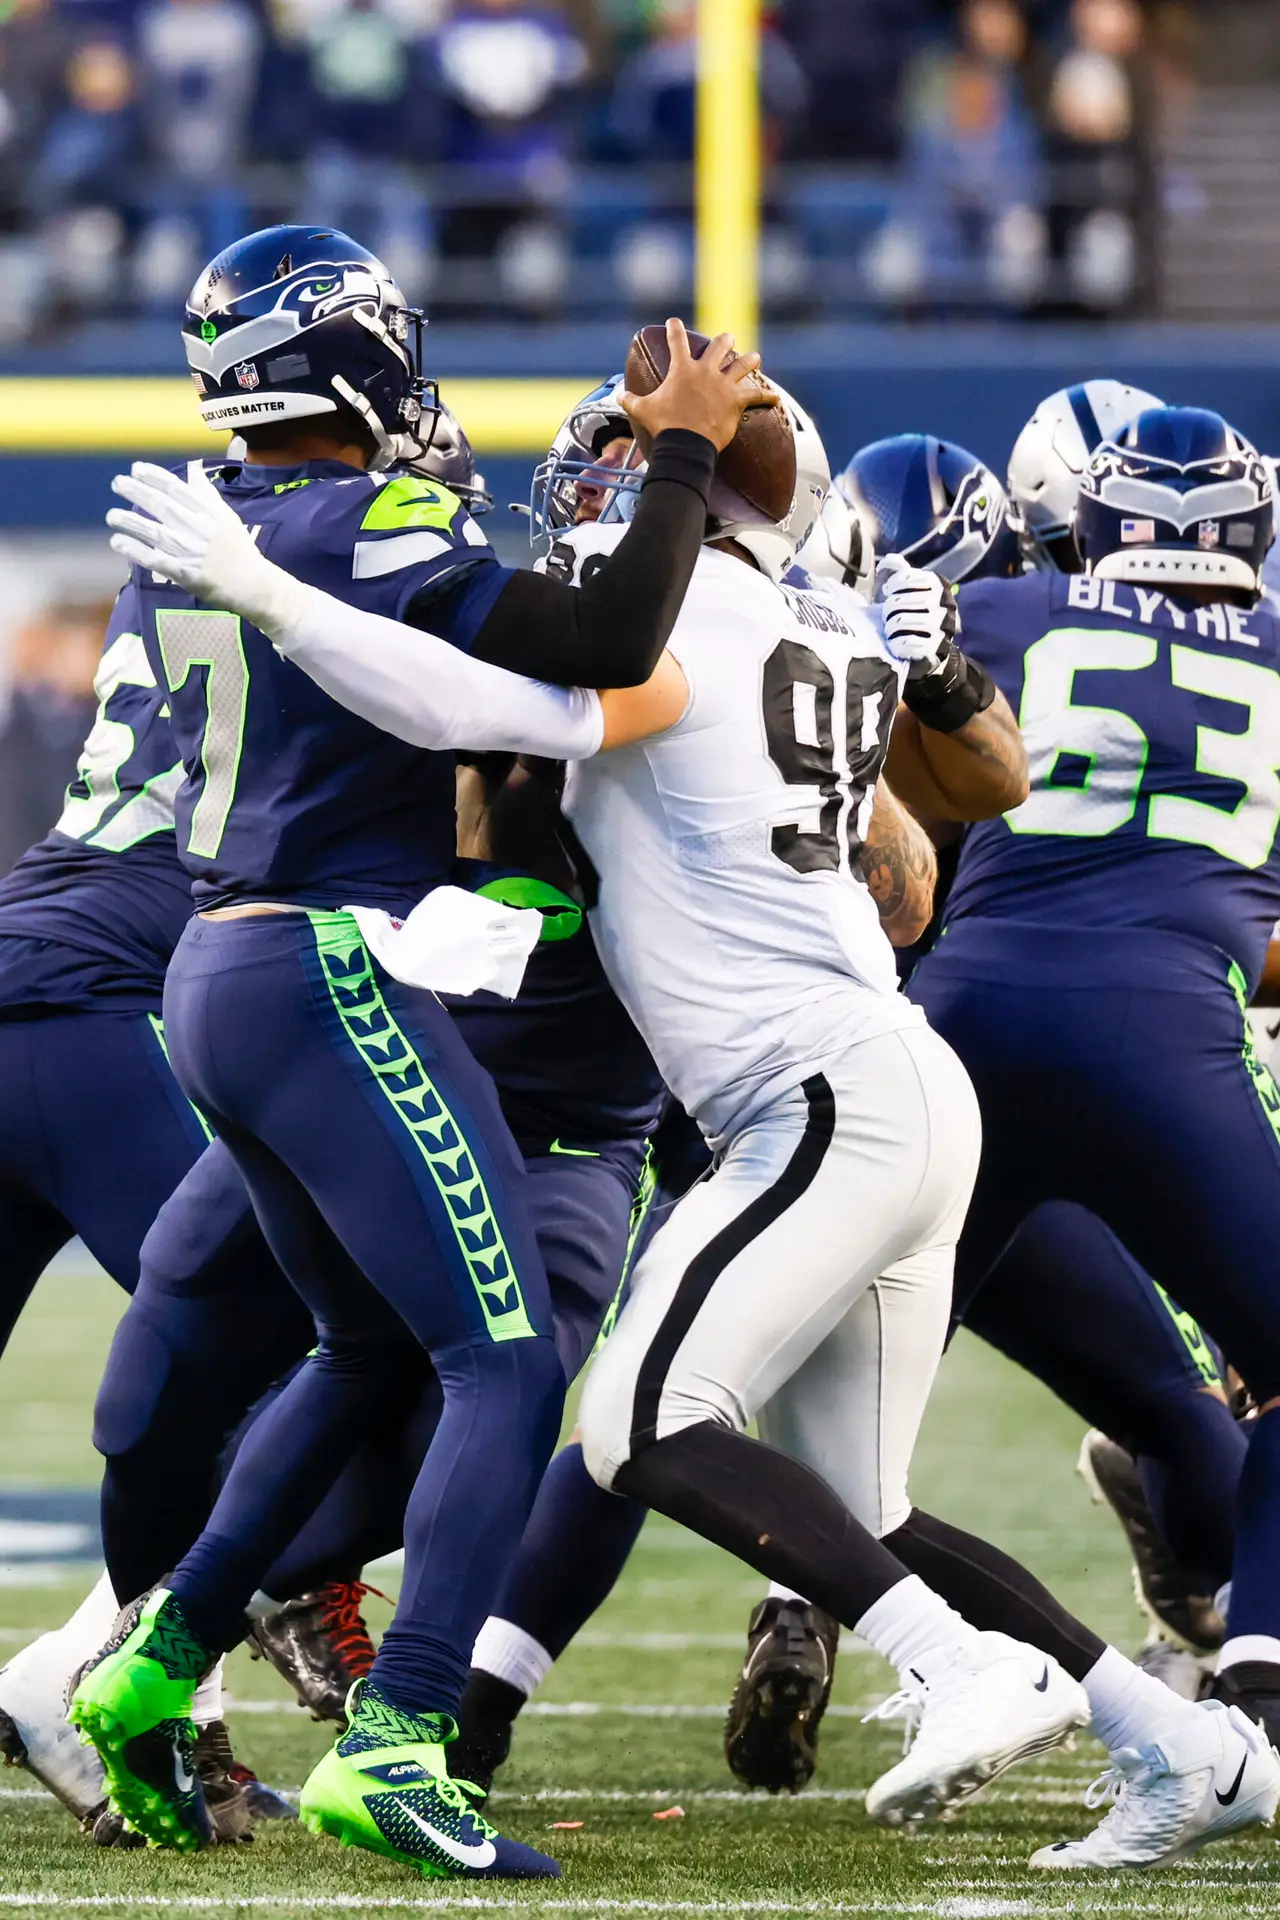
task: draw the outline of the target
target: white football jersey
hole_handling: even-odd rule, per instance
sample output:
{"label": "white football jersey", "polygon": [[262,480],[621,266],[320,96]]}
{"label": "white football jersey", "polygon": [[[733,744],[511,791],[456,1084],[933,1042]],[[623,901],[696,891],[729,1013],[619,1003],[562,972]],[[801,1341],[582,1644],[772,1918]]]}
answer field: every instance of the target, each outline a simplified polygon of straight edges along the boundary
{"label": "white football jersey", "polygon": [[[670,1089],[714,1142],[738,1126],[767,1099],[798,1084],[857,1041],[924,1021],[899,991],[893,952],[857,863],[905,669],[888,657],[878,623],[855,594],[838,586],[782,588],[734,556],[704,548],[669,645],[690,683],[689,703],[680,721],[665,733],[573,766],[564,807],[601,878],[591,925],[606,973],[644,1036]],[[562,577],[581,579],[593,556],[612,550],[625,528],[588,526],[558,536],[547,564]]]}

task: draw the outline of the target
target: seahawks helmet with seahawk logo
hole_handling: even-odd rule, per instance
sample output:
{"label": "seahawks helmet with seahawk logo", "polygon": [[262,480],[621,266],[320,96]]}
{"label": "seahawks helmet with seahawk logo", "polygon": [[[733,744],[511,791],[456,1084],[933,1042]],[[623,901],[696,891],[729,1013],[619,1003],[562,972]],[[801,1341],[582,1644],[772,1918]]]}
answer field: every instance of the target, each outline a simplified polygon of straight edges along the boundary
{"label": "seahawks helmet with seahawk logo", "polygon": [[183,328],[184,344],[206,424],[234,431],[335,413],[343,403],[358,415],[375,443],[375,469],[416,456],[430,441],[438,405],[434,383],[424,379],[421,368],[422,312],[409,307],[385,265],[350,237],[332,228],[280,225],[248,235],[220,253],[202,272],[189,297]]}
{"label": "seahawks helmet with seahawk logo", "polygon": [[1097,577],[1167,587],[1206,587],[1255,599],[1261,590],[1260,572],[1275,533],[1271,471],[1253,446],[1217,413],[1199,408],[1170,406],[1145,410],[1096,450],[1083,476],[1074,522],[1076,537],[1090,573]]}

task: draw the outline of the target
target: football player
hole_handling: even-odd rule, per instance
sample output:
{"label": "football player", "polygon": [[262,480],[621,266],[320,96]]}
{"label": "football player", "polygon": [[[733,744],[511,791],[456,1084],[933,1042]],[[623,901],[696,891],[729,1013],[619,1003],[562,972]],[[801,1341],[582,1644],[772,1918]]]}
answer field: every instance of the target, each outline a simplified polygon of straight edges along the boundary
{"label": "football player", "polygon": [[[789,560],[778,522],[717,516],[663,663],[636,696],[560,698],[559,751],[575,761],[566,808],[602,878],[593,926],[606,967],[674,1090],[722,1150],[716,1172],[678,1207],[638,1267],[632,1296],[595,1366],[583,1403],[584,1450],[595,1477],[691,1525],[769,1575],[801,1586],[900,1665],[922,1720],[911,1752],[868,1792],[871,1815],[892,1823],[954,1806],[1023,1752],[1041,1749],[1088,1712],[1104,1737],[1161,1741],[1127,1775],[1120,1807],[1105,1825],[1115,1859],[1150,1865],[1274,1812],[1280,1769],[1265,1740],[1238,1710],[1185,1703],[1086,1632],[1005,1557],[909,1509],[905,1466],[949,1314],[949,1249],[978,1145],[967,1089],[924,1029],[904,1024],[885,939],[846,866],[839,818],[856,839],[886,744],[851,752],[873,697],[881,715],[909,660],[919,671],[907,690],[936,785],[972,776],[964,734],[977,718],[1008,719],[952,640],[953,607],[938,577],[906,569],[886,597],[883,643],[858,606],[774,586]],[[359,615],[272,567],[209,486],[140,467],[116,488],[149,513],[114,511],[117,539],[136,562],[174,572],[194,594],[252,616],[282,650],[355,711],[413,741],[439,746],[514,717],[545,745],[558,699],[547,687],[485,673],[393,623]],[[1073,1695],[1056,1660],[972,1631],[904,1565],[906,1551],[940,1563],[959,1550],[973,1584],[1035,1619],[1037,1644],[1059,1646],[1089,1687]],[[823,1403],[853,1390],[869,1413],[868,1433],[838,1474],[883,1539],[877,1543],[820,1477],[742,1431],[756,1410],[825,1464]],[[828,728],[837,671],[859,716],[838,762]],[[779,1257],[790,1273],[784,1301],[775,1286]],[[740,644],[725,655],[726,622]]]}
{"label": "football player", "polygon": [[[1000,1245],[1043,1198],[1069,1196],[1098,1213],[1169,1292],[1194,1310],[1228,1354],[1244,1357],[1260,1416],[1252,1425],[1237,1511],[1235,1578],[1214,1691],[1275,1729],[1280,1688],[1276,1553],[1280,1534],[1280,1356],[1267,1274],[1280,1213],[1275,1085],[1253,1057],[1244,1012],[1280,904],[1279,795],[1273,743],[1280,729],[1280,629],[1259,602],[1259,569],[1274,534],[1270,476],[1252,448],[1215,414],[1176,408],[1146,411],[1094,454],[1083,483],[1074,529],[1089,573],[969,589],[965,636],[1018,703],[1032,761],[1033,793],[1006,821],[976,827],[966,840],[948,908],[948,937],[918,969],[912,992],[960,1049],[974,1073],[984,1111],[985,1157],[957,1268],[958,1303],[968,1319]],[[1106,1846],[1085,1841],[1063,1863],[1105,1860]]]}
{"label": "football player", "polygon": [[[168,691],[186,777],[177,800],[179,842],[197,903],[166,976],[166,1026],[176,1072],[240,1168],[267,1238],[318,1323],[319,1346],[243,1443],[207,1528],[163,1587],[136,1605],[78,1685],[71,1716],[100,1746],[117,1808],[152,1839],[187,1847],[208,1836],[202,1802],[187,1769],[192,1688],[216,1654],[242,1636],[244,1608],[282,1538],[292,1538],[404,1372],[406,1324],[433,1361],[445,1408],[409,1505],[402,1598],[342,1743],[321,1761],[302,1799],[311,1826],[451,1878],[555,1873],[545,1856],[500,1839],[449,1782],[442,1755],[476,1632],[515,1548],[557,1427],[563,1388],[543,1270],[522,1201],[523,1167],[492,1090],[435,997],[377,973],[349,905],[401,915],[449,875],[455,856],[453,759],[405,747],[336,705],[233,613],[203,609],[147,569],[134,577],[148,662]],[[417,361],[417,321],[376,259],[332,231],[285,227],[249,237],[212,262],[193,291],[183,335],[208,424],[238,429],[246,460],[219,470],[230,514],[305,576],[335,587],[351,606],[431,622],[488,673],[514,640],[547,676],[643,682],[659,654],[699,549],[706,477],[747,401],[754,358],[734,357],[724,339],[702,363],[677,350],[664,386],[635,406],[655,437],[646,489],[617,557],[583,592],[503,568],[448,490],[377,473],[421,441],[435,406]]]}

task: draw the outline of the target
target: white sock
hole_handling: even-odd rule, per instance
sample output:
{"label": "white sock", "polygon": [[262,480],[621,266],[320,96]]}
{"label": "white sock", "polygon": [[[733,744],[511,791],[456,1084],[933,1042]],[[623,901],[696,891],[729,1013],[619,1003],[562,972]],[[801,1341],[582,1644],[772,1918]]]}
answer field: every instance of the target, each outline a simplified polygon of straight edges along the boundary
{"label": "white sock", "polygon": [[554,1664],[554,1658],[541,1643],[515,1624],[491,1615],[479,1631],[472,1655],[472,1665],[517,1688],[528,1697],[533,1693]]}
{"label": "white sock", "polygon": [[1157,1678],[1139,1668],[1116,1649],[1108,1645],[1082,1682],[1090,1704],[1092,1731],[1112,1751],[1121,1746],[1138,1747],[1160,1738],[1165,1731],[1198,1709]]}
{"label": "white sock", "polygon": [[1229,1666],[1247,1661],[1280,1664],[1280,1639],[1263,1633],[1227,1637],[1218,1653],[1215,1671],[1220,1673]]}
{"label": "white sock", "polygon": [[64,1625],[41,1635],[7,1662],[0,1685],[0,1702],[20,1684],[25,1699],[48,1690],[51,1699],[59,1699],[71,1673],[100,1648],[108,1638],[120,1607],[105,1571],[88,1595]]}
{"label": "white sock", "polygon": [[198,1686],[194,1697],[192,1717],[197,1727],[203,1728],[223,1718],[223,1661],[220,1657],[209,1674]]}
{"label": "white sock", "polygon": [[979,1641],[977,1631],[916,1575],[908,1575],[878,1599],[856,1624],[856,1632],[901,1672],[928,1652],[943,1647],[966,1647]]}
{"label": "white sock", "polygon": [[778,1582],[772,1581],[768,1585],[767,1597],[771,1599],[779,1599],[791,1601],[797,1601],[803,1604],[808,1604],[806,1597]]}

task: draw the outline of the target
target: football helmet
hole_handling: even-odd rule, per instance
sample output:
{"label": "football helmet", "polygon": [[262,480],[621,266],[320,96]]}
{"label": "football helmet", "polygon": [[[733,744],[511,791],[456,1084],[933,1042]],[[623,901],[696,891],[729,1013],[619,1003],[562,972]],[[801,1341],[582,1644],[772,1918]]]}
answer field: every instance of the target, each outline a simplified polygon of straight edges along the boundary
{"label": "football helmet", "polygon": [[1163,407],[1144,411],[1096,450],[1083,476],[1074,522],[1077,540],[1091,575],[1103,578],[1172,587],[1211,587],[1259,595],[1261,566],[1274,538],[1272,472],[1253,446],[1215,412],[1191,407]]}
{"label": "football helmet", "polygon": [[336,229],[281,224],[249,235],[221,252],[202,272],[189,297],[183,327],[184,347],[207,425],[235,430],[334,413],[343,402],[360,417],[375,443],[375,470],[417,455],[430,441],[438,406],[435,386],[421,371],[422,312],[408,307],[395,281],[375,256]]}
{"label": "football helmet", "polygon": [[477,471],[474,451],[464,430],[449,408],[442,401],[437,401],[437,417],[429,444],[418,456],[403,463],[407,472],[440,482],[460,499],[473,517],[490,512],[494,504],[492,493],[486,487],[483,475]]}
{"label": "football helmet", "polygon": [[798,565],[813,578],[833,581],[852,588],[869,602],[874,596],[875,553],[862,514],[833,487],[825,499],[817,522],[795,557]]}
{"label": "football helmet", "polygon": [[796,486],[788,516],[779,522],[768,522],[719,479],[713,480],[709,501],[707,540],[731,539],[751,553],[759,568],[773,581],[780,581],[814,531],[831,484],[829,459],[813,419],[797,401],[776,382],[770,381],[791,421],[796,457]]}
{"label": "football helmet", "polygon": [[600,457],[612,441],[632,438],[632,426],[619,400],[625,377],[619,372],[584,396],[566,417],[545,459],[534,470],[530,497],[531,541],[590,519],[628,518],[644,476],[644,459],[634,442],[622,466],[601,464]]}
{"label": "football helmet", "polygon": [[1163,404],[1156,396],[1112,379],[1095,379],[1056,391],[1041,402],[1013,445],[1008,468],[1008,491],[1025,563],[1036,571],[1080,572],[1081,559],[1072,530],[1072,520],[1084,470],[1100,443],[1113,438],[1139,413]]}
{"label": "football helmet", "polygon": [[844,499],[862,516],[877,555],[901,553],[912,565],[937,572],[952,584],[978,577],[1007,577],[1020,571],[1018,542],[1004,488],[991,470],[970,452],[928,434],[902,434],[871,443],[856,453],[834,483]]}

